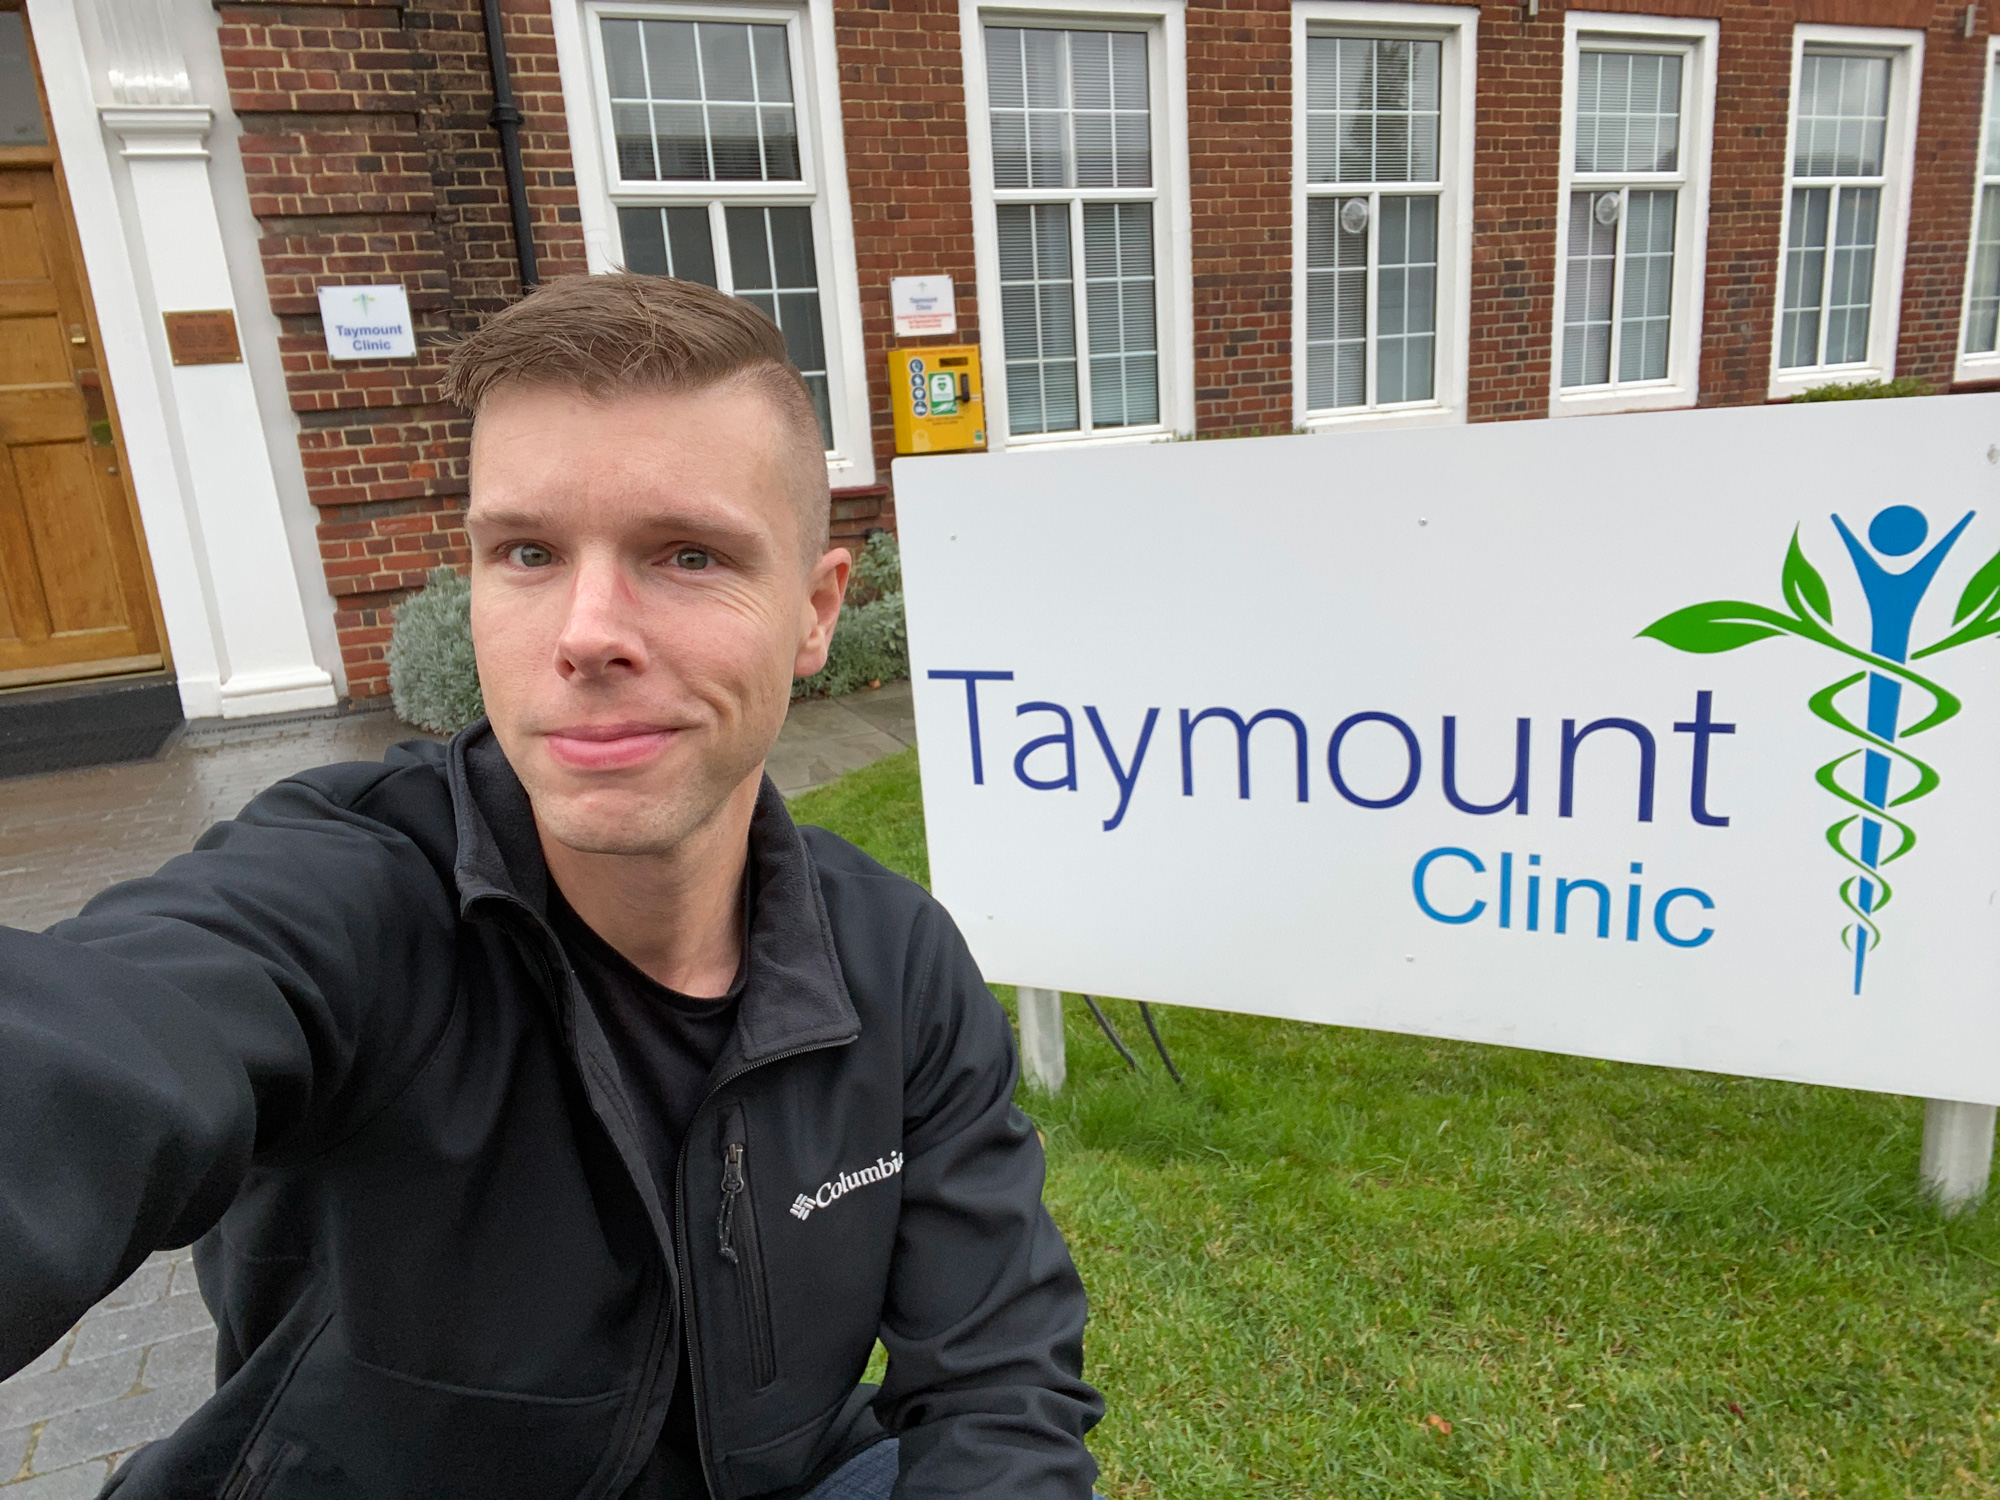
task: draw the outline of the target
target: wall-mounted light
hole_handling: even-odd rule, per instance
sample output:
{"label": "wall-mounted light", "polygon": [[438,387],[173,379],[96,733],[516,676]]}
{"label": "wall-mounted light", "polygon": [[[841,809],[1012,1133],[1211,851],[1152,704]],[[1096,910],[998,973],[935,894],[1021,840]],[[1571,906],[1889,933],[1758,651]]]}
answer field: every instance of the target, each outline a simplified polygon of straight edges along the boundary
{"label": "wall-mounted light", "polygon": [[1970,40],[1974,38],[1977,18],[1977,3],[1968,3],[1965,7],[1962,18],[1961,35],[1963,39]]}

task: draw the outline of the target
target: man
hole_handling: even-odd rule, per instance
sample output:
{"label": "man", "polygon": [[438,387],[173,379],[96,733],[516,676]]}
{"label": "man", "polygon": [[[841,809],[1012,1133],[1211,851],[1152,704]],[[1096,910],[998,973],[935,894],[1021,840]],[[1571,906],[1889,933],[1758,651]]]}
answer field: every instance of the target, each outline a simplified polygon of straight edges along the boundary
{"label": "man", "polygon": [[[796,678],[822,666],[851,560],[826,544],[829,500],[817,414],[776,330],[747,304],[688,282],[610,275],[559,281],[493,319],[454,351],[448,389],[475,416],[471,477],[472,627],[488,716],[445,747],[420,744],[280,782],[154,877],[113,888],[43,936],[0,929],[0,1369],[20,1368],[154,1249],[196,1241],[202,1291],[218,1322],[219,1391],[176,1434],[137,1453],[110,1482],[121,1500],[174,1496],[669,1500],[762,1495],[1087,1497],[1094,1470],[1082,1440],[1103,1409],[1080,1375],[1084,1292],[1041,1199],[1038,1136],[1011,1102],[1017,1072],[1004,1020],[946,914],[921,891],[822,830],[795,828],[762,770]],[[890,1356],[881,1390],[857,1384],[878,1334]]]}

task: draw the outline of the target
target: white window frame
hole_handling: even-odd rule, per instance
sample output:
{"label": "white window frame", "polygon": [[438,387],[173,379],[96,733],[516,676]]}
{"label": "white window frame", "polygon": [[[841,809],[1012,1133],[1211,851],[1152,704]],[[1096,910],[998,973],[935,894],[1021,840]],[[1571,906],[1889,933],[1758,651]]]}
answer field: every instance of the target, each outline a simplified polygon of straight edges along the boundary
{"label": "white window frame", "polygon": [[[1818,385],[1894,378],[1910,211],[1925,38],[1920,30],[1803,24],[1795,26],[1781,208],[1772,304],[1769,397],[1784,400]],[[1888,57],[1891,67],[1883,156],[1883,181],[1867,357],[1864,361],[1781,369],[1786,257],[1789,244],[1802,64],[1808,50]]]}
{"label": "white window frame", "polygon": [[[1564,416],[1684,408],[1696,405],[1699,389],[1719,28],[1716,20],[1571,11],[1566,15],[1550,379],[1550,416]],[[1600,183],[1607,187],[1677,186],[1682,196],[1675,222],[1674,267],[1667,375],[1661,379],[1621,382],[1614,363],[1608,385],[1563,388],[1562,373],[1572,194]],[[1680,168],[1674,173],[1577,174],[1575,156],[1580,57],[1586,50],[1672,52],[1683,57]],[[1625,216],[1621,215],[1617,238],[1612,326],[1618,328],[1624,282]]]}
{"label": "white window frame", "polygon": [[[1461,423],[1466,419],[1469,363],[1478,8],[1414,3],[1379,3],[1375,0],[1294,0],[1292,23],[1293,129],[1292,339],[1294,425],[1314,431],[1355,427],[1403,427]],[[1307,328],[1307,230],[1308,192],[1308,124],[1306,106],[1307,38],[1320,35],[1441,41],[1440,73],[1438,270],[1436,284],[1433,398],[1426,401],[1309,412]],[[1373,253],[1376,215],[1371,215],[1370,306],[1377,267]],[[1325,184],[1324,193],[1357,196],[1335,184]],[[1369,348],[1372,368],[1375,331],[1371,322]]]}
{"label": "white window frame", "polygon": [[1994,69],[2000,62],[2000,33],[1987,39],[1984,58],[1983,104],[1976,147],[1968,246],[1953,381],[1959,382],[2000,380],[2000,349],[1975,353],[1966,351],[1974,277],[1978,251],[1979,218],[1984,189],[1989,185],[2000,185],[2000,174],[1987,174],[1985,157],[1988,132],[1994,128],[1996,111],[2000,111],[2000,90],[1994,87]]}
{"label": "white window frame", "polygon": [[[617,271],[625,262],[616,209],[652,201],[663,205],[700,199],[716,204],[811,205],[834,444],[827,454],[828,482],[837,487],[871,486],[876,480],[856,254],[844,148],[832,0],[745,5],[673,3],[669,0],[555,0],[551,11],[589,272]],[[731,181],[620,182],[599,22],[604,17],[782,24],[788,28],[802,176],[799,182]],[[718,279],[728,284],[727,253],[718,256]],[[712,217],[721,210],[711,208],[711,232],[717,245],[727,245]]]}
{"label": "white window frame", "polygon": [[[1187,137],[1185,12],[1182,0],[1097,0],[1088,6],[1035,2],[986,5],[977,0],[961,0],[960,17],[980,324],[980,345],[989,450],[1062,449],[1169,441],[1195,427],[1190,179]],[[984,27],[988,25],[1143,31],[1147,38],[1154,214],[1154,265],[1160,421],[1144,426],[1010,436],[996,209],[1000,202],[1048,202],[1057,197],[1136,201],[1131,189],[995,189]],[[1084,378],[1089,357],[1087,320],[1079,314],[1076,325],[1080,422],[1088,417]],[[1081,300],[1085,266],[1076,258],[1073,271]]]}

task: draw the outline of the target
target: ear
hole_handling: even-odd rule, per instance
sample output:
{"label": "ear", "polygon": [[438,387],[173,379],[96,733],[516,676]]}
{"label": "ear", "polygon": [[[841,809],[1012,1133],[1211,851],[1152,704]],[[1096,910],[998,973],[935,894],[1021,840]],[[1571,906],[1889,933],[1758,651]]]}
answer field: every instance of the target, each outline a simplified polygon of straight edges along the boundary
{"label": "ear", "polygon": [[809,677],[824,667],[852,566],[851,554],[845,548],[833,548],[826,552],[814,566],[808,578],[799,618],[800,630],[793,668],[794,678]]}

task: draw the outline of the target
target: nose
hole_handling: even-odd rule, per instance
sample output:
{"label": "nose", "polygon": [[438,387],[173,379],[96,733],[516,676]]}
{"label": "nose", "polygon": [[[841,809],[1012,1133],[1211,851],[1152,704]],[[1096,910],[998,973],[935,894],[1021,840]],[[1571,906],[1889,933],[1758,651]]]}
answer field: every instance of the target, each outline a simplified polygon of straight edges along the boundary
{"label": "nose", "polygon": [[557,671],[566,678],[588,680],[622,672],[636,673],[644,669],[646,659],[642,634],[638,627],[639,602],[628,577],[615,558],[585,554],[575,565],[561,630],[555,645]]}

